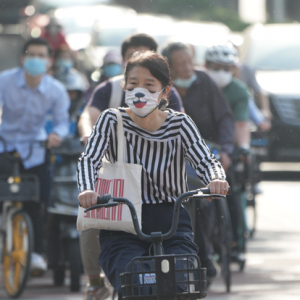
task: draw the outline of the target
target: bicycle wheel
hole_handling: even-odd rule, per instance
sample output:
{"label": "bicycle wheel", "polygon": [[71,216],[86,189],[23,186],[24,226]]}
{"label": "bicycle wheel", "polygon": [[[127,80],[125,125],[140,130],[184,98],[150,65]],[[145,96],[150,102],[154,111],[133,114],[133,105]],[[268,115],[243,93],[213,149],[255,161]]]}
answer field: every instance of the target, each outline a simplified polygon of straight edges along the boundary
{"label": "bicycle wheel", "polygon": [[80,285],[81,265],[81,259],[79,241],[78,239],[74,240],[69,240],[67,245],[68,249],[67,255],[70,265],[70,272],[71,280],[70,289],[73,293],[80,290]]}
{"label": "bicycle wheel", "polygon": [[7,293],[11,298],[15,298],[19,297],[23,290],[25,286],[30,272],[31,254],[33,250],[34,238],[32,223],[30,218],[28,214],[23,211],[19,211],[13,215],[12,220],[12,249],[11,253],[8,252],[7,245],[7,239],[5,240],[4,247],[3,267],[4,279],[4,286]]}
{"label": "bicycle wheel", "polygon": [[252,238],[255,232],[256,226],[256,207],[255,196],[254,192],[250,193],[251,192],[247,193],[247,202],[245,210],[245,214],[247,233],[248,231],[248,237]]}
{"label": "bicycle wheel", "polygon": [[230,221],[230,217],[226,201],[223,199],[217,199],[218,222],[219,226],[219,246],[220,258],[219,256],[221,267],[221,273],[224,280],[227,292],[230,292],[231,282],[231,273],[230,269],[231,253],[232,233],[232,229]]}

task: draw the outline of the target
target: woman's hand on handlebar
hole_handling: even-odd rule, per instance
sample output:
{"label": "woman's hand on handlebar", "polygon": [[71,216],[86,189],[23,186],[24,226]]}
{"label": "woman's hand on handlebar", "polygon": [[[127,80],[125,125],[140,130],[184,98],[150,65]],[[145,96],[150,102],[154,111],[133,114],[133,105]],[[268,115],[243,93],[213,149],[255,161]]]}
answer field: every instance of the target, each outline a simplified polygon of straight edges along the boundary
{"label": "woman's hand on handlebar", "polygon": [[78,195],[78,199],[80,204],[83,208],[88,208],[92,206],[97,205],[97,198],[98,194],[92,190],[85,190]]}
{"label": "woman's hand on handlebar", "polygon": [[227,181],[225,180],[218,179],[211,181],[208,186],[209,189],[211,194],[216,194],[227,195],[228,191],[228,186],[229,186]]}

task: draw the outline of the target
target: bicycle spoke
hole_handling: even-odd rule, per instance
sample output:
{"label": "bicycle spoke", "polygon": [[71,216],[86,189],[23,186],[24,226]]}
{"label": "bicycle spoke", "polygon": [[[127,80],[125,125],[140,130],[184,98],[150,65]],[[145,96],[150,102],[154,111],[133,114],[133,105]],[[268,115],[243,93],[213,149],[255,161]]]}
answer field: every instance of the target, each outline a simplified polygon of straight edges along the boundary
{"label": "bicycle spoke", "polygon": [[16,262],[15,264],[14,283],[14,289],[16,290],[18,289],[21,270],[21,264],[20,262]]}

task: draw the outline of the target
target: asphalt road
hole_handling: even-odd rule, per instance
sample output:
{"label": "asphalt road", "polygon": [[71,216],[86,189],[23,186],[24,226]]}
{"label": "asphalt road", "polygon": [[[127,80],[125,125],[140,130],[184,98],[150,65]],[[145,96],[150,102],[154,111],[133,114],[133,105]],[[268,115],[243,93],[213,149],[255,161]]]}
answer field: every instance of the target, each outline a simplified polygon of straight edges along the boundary
{"label": "asphalt road", "polygon": [[[294,300],[300,300],[300,223],[299,219],[300,207],[300,184],[297,182],[262,182],[260,186],[264,193],[257,198],[257,213],[258,217],[257,228],[254,238],[249,240],[248,244],[247,263],[244,272],[239,272],[237,266],[233,264],[232,292],[229,294],[225,293],[225,287],[221,278],[215,281],[210,288],[206,299],[215,300]],[[57,288],[52,285],[51,273],[49,272],[42,278],[32,278],[29,282],[26,290],[20,299],[37,299],[50,300],[54,299],[69,300],[77,300],[82,299],[83,293],[70,293],[67,285],[61,288]],[[3,281],[0,276],[0,299],[7,299],[3,289]],[[82,292],[86,282],[86,278],[82,277]]]}

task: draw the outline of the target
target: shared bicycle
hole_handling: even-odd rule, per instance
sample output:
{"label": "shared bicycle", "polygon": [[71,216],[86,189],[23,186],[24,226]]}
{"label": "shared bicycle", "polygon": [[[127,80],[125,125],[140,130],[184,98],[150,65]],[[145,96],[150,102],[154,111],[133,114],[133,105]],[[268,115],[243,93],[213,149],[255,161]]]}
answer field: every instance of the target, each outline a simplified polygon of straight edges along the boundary
{"label": "shared bicycle", "polygon": [[[24,289],[30,273],[31,255],[33,251],[34,243],[34,235],[32,222],[30,217],[27,212],[23,210],[23,203],[26,201],[39,201],[39,180],[37,176],[30,174],[21,174],[20,169],[20,164],[22,160],[19,154],[16,152],[11,153],[7,151],[5,140],[0,137],[0,141],[4,147],[4,152],[8,160],[12,161],[13,165],[10,176],[4,175],[0,175],[0,202],[3,202],[2,213],[2,223],[0,235],[0,242],[3,246],[1,256],[3,266],[4,288],[9,297],[16,298],[20,296]],[[45,147],[45,141],[32,141],[27,157],[23,160],[29,159],[31,157],[34,144],[38,144],[42,147]]]}
{"label": "shared bicycle", "polygon": [[162,243],[166,240],[173,236],[177,229],[179,217],[179,211],[181,203],[188,198],[198,199],[211,198],[224,198],[227,196],[216,194],[211,194],[208,188],[202,188],[179,195],[174,204],[173,217],[171,228],[167,233],[163,234],[160,232],[153,232],[149,235],[144,234],[141,230],[134,205],[128,199],[113,197],[110,195],[98,196],[96,205],[85,210],[85,212],[95,209],[113,207],[122,204],[128,205],[132,218],[134,227],[137,234],[140,239],[148,241],[152,243],[151,250],[149,256],[137,257],[127,264],[125,273],[120,274],[122,295],[123,299],[131,300],[158,299],[170,300],[179,299],[201,299],[205,298],[207,294],[206,287],[207,283],[206,276],[206,269],[201,267],[199,258],[196,254],[166,255],[165,256]]}

